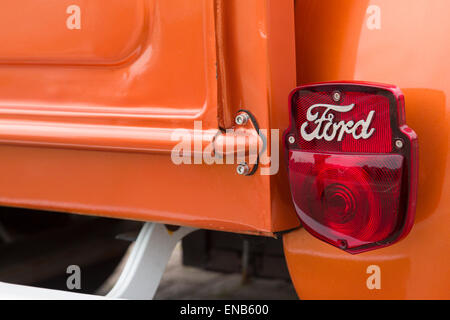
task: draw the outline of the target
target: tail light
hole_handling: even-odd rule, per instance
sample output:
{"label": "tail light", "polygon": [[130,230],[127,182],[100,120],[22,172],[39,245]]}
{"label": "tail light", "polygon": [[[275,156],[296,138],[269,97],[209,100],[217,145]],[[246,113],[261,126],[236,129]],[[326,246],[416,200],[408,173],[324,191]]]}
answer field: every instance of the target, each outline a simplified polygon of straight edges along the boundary
{"label": "tail light", "polygon": [[400,90],[396,86],[350,83],[325,83],[299,87],[292,92],[290,98],[290,127],[285,133],[284,137],[291,192],[296,211],[304,227],[312,234],[322,240],[351,253],[358,253],[393,244],[408,234],[414,221],[417,186],[417,158],[418,147],[416,135],[405,123],[404,99]]}

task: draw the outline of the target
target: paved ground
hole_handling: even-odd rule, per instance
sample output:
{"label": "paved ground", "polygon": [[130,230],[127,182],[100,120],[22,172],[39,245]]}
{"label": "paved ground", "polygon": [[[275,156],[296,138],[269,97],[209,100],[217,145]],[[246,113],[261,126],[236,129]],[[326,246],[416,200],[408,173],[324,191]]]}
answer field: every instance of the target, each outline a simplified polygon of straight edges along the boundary
{"label": "paved ground", "polygon": [[280,299],[297,299],[297,296],[291,283],[283,280],[255,279],[251,279],[248,283],[243,284],[241,274],[226,274],[202,270],[196,268],[183,266],[181,262],[182,255],[180,243],[174,251],[164,274],[159,288],[154,299],[229,299],[234,300],[247,299],[251,300]]}

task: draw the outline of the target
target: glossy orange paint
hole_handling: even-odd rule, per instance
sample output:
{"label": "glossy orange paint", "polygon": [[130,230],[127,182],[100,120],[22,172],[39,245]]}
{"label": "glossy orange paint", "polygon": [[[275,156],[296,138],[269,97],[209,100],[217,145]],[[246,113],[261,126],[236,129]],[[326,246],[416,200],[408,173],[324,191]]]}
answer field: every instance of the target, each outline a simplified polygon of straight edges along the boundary
{"label": "glossy orange paint", "polygon": [[[297,227],[299,223],[289,202],[289,192],[283,178],[284,170],[277,176],[265,176],[258,172],[250,177],[238,176],[235,171],[236,165],[175,165],[171,160],[171,151],[178,141],[171,139],[178,128],[193,134],[195,144],[207,145],[214,140],[219,128],[232,128],[235,114],[241,109],[249,110],[256,118],[261,128],[286,128],[288,120],[285,109],[286,97],[296,82],[294,9],[292,1],[228,0],[139,0],[69,1],[5,0],[0,3],[0,35],[5,45],[0,53],[0,204],[82,214],[98,215],[190,226],[202,228],[268,235]],[[66,9],[76,3],[80,10],[80,29],[67,28],[67,21],[73,13]],[[202,121],[200,130],[194,131],[194,121]],[[272,141],[268,135],[269,150]]]}
{"label": "glossy orange paint", "polygon": [[[148,33],[147,27],[149,15],[154,13],[150,11],[155,9],[145,0],[128,0],[126,5],[119,0],[79,1],[50,0],[46,1],[24,0],[6,0],[2,2],[0,14],[0,37],[6,41],[0,49],[0,60],[2,64],[9,64],[98,65],[117,65],[136,58],[143,48],[143,44],[147,39]],[[79,29],[74,20],[69,18],[78,14],[77,9],[74,5],[82,8],[80,15],[81,24]],[[69,24],[72,29],[61,28]]]}
{"label": "glossy orange paint", "polygon": [[[405,96],[407,124],[419,135],[419,188],[415,224],[407,237],[393,246],[357,255],[351,255],[322,242],[301,229],[284,236],[285,253],[291,276],[301,299],[450,299],[450,240],[449,236],[450,218],[450,160],[448,156],[450,131],[450,66],[447,59],[450,52],[450,46],[447,40],[450,29],[448,17],[450,3],[445,0],[400,0],[396,1],[380,0],[367,1],[355,0],[344,1],[332,0],[324,1],[300,0],[296,2],[297,71],[299,84],[314,82],[340,80],[361,80],[395,84],[400,87]],[[381,289],[369,289],[366,282],[370,275],[366,271],[372,264],[380,267]],[[373,12],[367,8],[375,4],[381,11],[381,29],[368,29],[367,22]]]}

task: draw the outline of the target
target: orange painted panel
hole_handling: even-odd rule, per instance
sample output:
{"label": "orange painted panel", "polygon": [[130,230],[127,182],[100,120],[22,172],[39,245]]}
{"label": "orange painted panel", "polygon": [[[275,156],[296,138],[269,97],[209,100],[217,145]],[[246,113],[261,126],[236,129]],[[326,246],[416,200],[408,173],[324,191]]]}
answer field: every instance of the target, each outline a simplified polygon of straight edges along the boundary
{"label": "orange painted panel", "polygon": [[[296,85],[295,53],[294,4],[291,0],[273,0],[267,1],[253,0],[249,1],[235,0],[218,0],[220,14],[218,18],[218,45],[219,75],[223,85],[219,89],[223,110],[220,114],[224,127],[229,127],[232,123],[234,114],[240,109],[248,109],[254,114],[261,129],[271,129],[278,130],[279,135],[273,153],[278,159],[277,173],[269,176],[270,195],[263,195],[269,197],[272,226],[273,230],[287,230],[298,226],[299,222],[291,203],[286,169],[282,151],[282,135],[289,123],[287,108],[288,95]],[[268,147],[272,155],[272,137],[268,135]],[[262,196],[261,192],[258,197]]]}
{"label": "orange painted panel", "polygon": [[0,63],[35,64],[70,64],[79,65],[118,64],[137,55],[143,49],[148,33],[147,18],[151,13],[147,7],[154,5],[144,0],[99,0],[95,1],[83,0],[78,1],[58,0],[37,1],[33,0],[3,0],[1,4],[0,17],[0,38],[3,44],[0,49]]}
{"label": "orange painted panel", "polygon": [[[250,178],[236,175],[236,165],[174,164],[169,156],[176,142],[171,137],[177,128],[195,134],[194,121],[201,121],[200,136],[193,139],[201,145],[211,142],[219,128],[232,128],[235,113],[240,109],[250,110],[262,129],[278,128],[284,130],[288,121],[286,112],[276,113],[277,109],[284,110],[288,92],[295,86],[294,21],[292,1],[241,0],[185,0],[75,1],[81,13],[81,29],[73,28],[74,21],[66,10],[74,2],[21,0],[0,2],[0,10],[4,16],[9,10],[14,18],[26,17],[36,28],[15,20],[11,32],[0,31],[0,36],[12,46],[0,50],[0,173],[3,177],[0,183],[0,204],[4,205],[159,222],[203,228],[273,236],[274,232],[295,228],[299,223],[289,203],[287,184],[283,184],[283,171],[272,177],[258,172]],[[38,17],[49,15],[48,23],[42,24]],[[21,4],[26,8],[21,14],[15,9]],[[270,148],[271,134],[266,137]],[[23,42],[29,35],[34,39]]]}
{"label": "orange painted panel", "polygon": [[[77,1],[81,14],[81,29],[68,29],[66,25],[70,15],[65,13],[70,1],[50,1],[23,0],[19,1],[1,1],[0,6],[1,15],[9,11],[17,15],[30,14],[31,22],[19,20],[16,28],[0,28],[1,41],[12,45],[0,48],[0,61],[5,62],[0,68],[0,112],[1,118],[98,125],[147,126],[161,128],[191,126],[193,118],[202,118],[204,125],[216,127],[216,100],[214,14],[212,1],[193,1],[180,0],[158,1],[153,0],[115,1]],[[44,24],[37,18],[51,14]],[[24,11],[16,12],[20,3],[26,5]],[[44,32],[40,29],[50,26],[52,31]],[[37,31],[29,25],[34,24]]]}
{"label": "orange painted panel", "polygon": [[[405,96],[406,117],[407,123],[417,133],[419,141],[419,184],[415,224],[407,237],[393,246],[356,255],[351,255],[330,246],[311,236],[304,229],[290,233],[284,237],[285,252],[290,272],[300,298],[305,299],[325,298],[342,299],[450,299],[450,214],[450,167],[449,148],[450,126],[450,68],[446,58],[450,52],[450,45],[446,40],[450,31],[450,24],[447,14],[450,8],[450,4],[447,0],[349,1],[344,2],[335,0],[323,1],[303,0],[297,2],[296,13],[298,83],[341,80],[361,80],[395,84],[400,87]],[[370,265],[379,266],[381,271],[381,289],[368,289],[367,280],[372,274],[366,272]],[[375,15],[380,12],[380,19]]]}

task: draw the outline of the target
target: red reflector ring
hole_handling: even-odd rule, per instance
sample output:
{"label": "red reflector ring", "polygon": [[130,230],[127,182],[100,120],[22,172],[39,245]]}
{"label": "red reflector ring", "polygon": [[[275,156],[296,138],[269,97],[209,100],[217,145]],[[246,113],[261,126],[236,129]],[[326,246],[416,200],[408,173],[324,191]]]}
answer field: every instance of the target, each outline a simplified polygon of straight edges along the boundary
{"label": "red reflector ring", "polygon": [[296,211],[305,229],[320,239],[351,253],[357,253],[382,247],[395,243],[408,234],[413,225],[417,190],[417,139],[415,133],[405,125],[403,96],[398,88],[393,86],[351,83],[325,83],[296,88],[290,95],[290,126],[284,137],[291,192]]}

